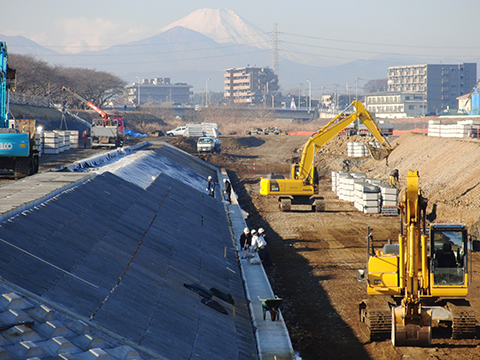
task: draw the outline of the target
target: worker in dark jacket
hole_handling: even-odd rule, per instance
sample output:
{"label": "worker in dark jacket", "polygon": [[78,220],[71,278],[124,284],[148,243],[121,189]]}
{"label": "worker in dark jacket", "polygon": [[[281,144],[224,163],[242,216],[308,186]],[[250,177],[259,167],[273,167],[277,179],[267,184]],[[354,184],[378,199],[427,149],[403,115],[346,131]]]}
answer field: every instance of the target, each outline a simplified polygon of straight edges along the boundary
{"label": "worker in dark jacket", "polygon": [[231,197],[232,187],[230,181],[227,179],[223,179],[224,184],[224,188],[225,198],[230,204],[231,202]]}
{"label": "worker in dark jacket", "polygon": [[248,227],[246,227],[240,237],[240,245],[242,250],[245,250],[249,248],[251,243],[251,236],[250,231]]}
{"label": "worker in dark jacket", "polygon": [[208,176],[208,180],[206,192],[207,191],[209,195],[210,196],[214,197],[215,195],[215,184],[212,178],[212,176]]}

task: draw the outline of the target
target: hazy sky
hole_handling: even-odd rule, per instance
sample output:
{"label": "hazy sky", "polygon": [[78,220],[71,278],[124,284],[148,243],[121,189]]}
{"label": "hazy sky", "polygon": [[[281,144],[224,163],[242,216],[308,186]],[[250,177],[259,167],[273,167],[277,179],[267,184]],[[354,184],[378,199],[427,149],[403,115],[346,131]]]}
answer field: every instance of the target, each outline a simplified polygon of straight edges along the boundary
{"label": "hazy sky", "polygon": [[440,61],[444,58],[454,58],[464,61],[480,56],[477,20],[480,9],[480,0],[406,0],[400,1],[378,0],[315,0],[278,1],[264,0],[222,1],[212,0],[195,1],[191,0],[168,1],[156,0],[87,0],[77,1],[55,0],[3,0],[1,9],[0,34],[25,36],[44,46],[60,52],[77,52],[137,40],[157,34],[161,28],[201,8],[228,8],[266,32],[272,31],[275,22],[278,26],[280,46],[295,43],[306,55],[317,54],[319,62],[330,61],[346,62],[357,59],[368,59],[380,53],[398,53],[414,56],[429,57],[431,61]]}

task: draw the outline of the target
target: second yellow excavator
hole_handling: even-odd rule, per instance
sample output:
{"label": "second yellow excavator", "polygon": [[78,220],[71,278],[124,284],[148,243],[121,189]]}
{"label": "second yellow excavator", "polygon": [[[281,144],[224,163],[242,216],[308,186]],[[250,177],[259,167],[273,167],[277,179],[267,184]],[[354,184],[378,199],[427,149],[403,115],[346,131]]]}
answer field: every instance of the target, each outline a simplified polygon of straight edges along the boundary
{"label": "second yellow excavator", "polygon": [[[356,120],[362,121],[371,133],[384,148],[379,148],[367,145],[371,154],[377,161],[387,157],[392,152],[393,148],[388,141],[383,135],[381,130],[372,115],[368,112],[360,101],[354,101],[345,110],[334,118],[306,142],[303,151],[300,162],[291,166],[291,179],[285,179],[283,175],[271,174],[266,178],[262,178],[260,182],[260,195],[275,195],[279,196],[279,203],[281,211],[290,211],[292,205],[311,205],[313,210],[318,212],[325,210],[325,205],[322,198],[319,194],[318,181],[318,174],[314,163],[316,154],[320,148]],[[346,114],[351,108],[355,108],[354,112]]]}
{"label": "second yellow excavator", "polygon": [[394,346],[430,346],[432,337],[432,327],[441,323],[451,324],[452,338],[471,338],[475,336],[476,330],[475,314],[466,298],[470,279],[469,274],[469,249],[478,250],[478,241],[469,242],[466,225],[462,224],[430,224],[427,229],[426,216],[427,201],[419,187],[419,178],[418,171],[408,171],[407,186],[403,193],[403,201],[400,202],[401,226],[398,243],[385,245],[375,251],[371,237],[367,235],[367,268],[359,271],[359,280],[367,280],[367,294],[372,296],[359,303],[359,313],[361,326],[369,336],[369,340],[380,340],[390,337]]}

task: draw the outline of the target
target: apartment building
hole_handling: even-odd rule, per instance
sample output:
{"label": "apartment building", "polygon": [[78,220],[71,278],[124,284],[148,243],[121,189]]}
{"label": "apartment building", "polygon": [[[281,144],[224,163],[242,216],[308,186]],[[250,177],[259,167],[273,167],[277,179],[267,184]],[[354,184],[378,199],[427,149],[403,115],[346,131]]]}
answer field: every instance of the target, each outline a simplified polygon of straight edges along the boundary
{"label": "apartment building", "polygon": [[269,68],[244,67],[242,68],[232,68],[225,70],[224,77],[224,97],[227,102],[239,104],[271,104],[274,99],[274,94],[278,92],[279,87],[278,82],[278,76]]}
{"label": "apartment building", "polygon": [[434,112],[439,114],[442,110],[453,109],[457,109],[458,104],[457,97],[469,92],[475,85],[477,81],[477,63],[464,63],[460,64],[430,64],[388,67],[388,92],[409,92],[424,93],[427,106],[426,113]]}
{"label": "apartment building", "polygon": [[171,102],[183,104],[186,104],[190,102],[191,91],[190,89],[194,86],[183,83],[172,83],[170,78],[162,78],[142,79],[139,83],[135,83],[126,86],[125,90],[127,99],[137,104],[144,104],[150,101],[161,102]]}
{"label": "apartment building", "polygon": [[368,111],[378,117],[385,118],[392,118],[415,117],[427,115],[427,106],[424,94],[419,92],[381,92],[368,95],[365,96],[365,106]]}

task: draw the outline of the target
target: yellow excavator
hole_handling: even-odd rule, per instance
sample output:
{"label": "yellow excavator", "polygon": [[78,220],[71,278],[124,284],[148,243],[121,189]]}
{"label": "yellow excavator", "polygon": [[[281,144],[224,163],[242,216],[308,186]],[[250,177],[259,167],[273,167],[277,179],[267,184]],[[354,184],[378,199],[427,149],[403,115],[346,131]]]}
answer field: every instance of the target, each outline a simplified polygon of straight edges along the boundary
{"label": "yellow excavator", "polygon": [[426,215],[427,201],[419,188],[419,178],[418,171],[408,171],[407,186],[403,193],[403,200],[399,203],[401,226],[397,244],[387,243],[380,249],[375,250],[371,232],[367,237],[367,268],[359,270],[359,280],[367,280],[367,294],[372,296],[359,304],[360,325],[371,341],[386,339],[390,336],[394,346],[430,346],[432,337],[432,326],[451,323],[452,338],[474,338],[476,329],[476,321],[474,312],[465,298],[468,292],[469,278],[469,249],[478,250],[478,240],[470,243],[466,226],[462,224],[431,224],[427,228]]}
{"label": "yellow excavator", "polygon": [[[372,134],[383,147],[383,148],[376,147],[366,144],[369,149],[371,154],[377,161],[387,157],[393,149],[386,138],[383,135],[377,123],[370,113],[368,112],[360,101],[353,101],[345,110],[334,118],[306,142],[303,151],[300,162],[291,166],[291,179],[285,179],[283,175],[277,174],[271,174],[260,180],[260,195],[275,195],[279,196],[279,204],[281,211],[290,211],[292,205],[311,205],[313,210],[318,212],[326,210],[323,198],[319,195],[318,178],[317,170],[314,163],[316,154],[320,148],[356,120],[361,120]],[[347,115],[347,112],[353,108],[356,110]]]}

